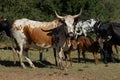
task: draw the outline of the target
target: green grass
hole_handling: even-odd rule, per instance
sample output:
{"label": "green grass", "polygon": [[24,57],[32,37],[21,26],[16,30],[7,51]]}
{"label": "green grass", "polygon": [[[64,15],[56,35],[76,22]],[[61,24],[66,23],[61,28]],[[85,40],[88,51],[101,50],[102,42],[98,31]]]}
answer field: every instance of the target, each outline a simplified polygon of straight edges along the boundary
{"label": "green grass", "polygon": [[[60,79],[65,80],[119,80],[120,78],[119,73],[120,75],[120,64],[118,63],[109,63],[107,67],[104,63],[100,62],[99,63],[98,65],[95,65],[93,58],[92,53],[86,53],[88,59],[93,60],[92,62],[90,61],[89,60],[86,64],[84,63],[77,63],[77,52],[75,51],[72,52],[72,58],[74,59],[73,66],[68,68],[68,70],[61,70],[56,67],[57,66],[52,65],[48,65],[44,67],[41,67],[41,65],[37,65],[36,69],[32,69],[27,66],[27,69],[21,69],[18,64],[17,66],[16,63],[14,67],[13,62],[13,54],[11,50],[0,50],[0,62],[3,62],[1,63],[0,64],[0,80],[62,80]],[[31,60],[35,63],[39,64],[38,59],[39,61],[39,51],[35,50],[30,50],[29,52],[29,56]],[[51,63],[52,64],[54,64],[54,60],[53,51],[52,49],[49,49],[49,51],[44,53],[44,57],[43,59]],[[16,55],[17,61],[19,61],[17,56]],[[26,60],[23,61],[26,62]],[[9,62],[9,66],[8,64]]]}

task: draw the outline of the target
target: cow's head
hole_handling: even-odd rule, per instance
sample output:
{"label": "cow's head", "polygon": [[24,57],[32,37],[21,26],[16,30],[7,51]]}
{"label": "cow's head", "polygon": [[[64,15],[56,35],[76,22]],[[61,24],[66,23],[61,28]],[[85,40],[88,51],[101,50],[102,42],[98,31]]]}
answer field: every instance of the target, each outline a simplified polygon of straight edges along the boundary
{"label": "cow's head", "polygon": [[6,22],[5,24],[6,19],[0,19],[0,31],[1,31],[5,30],[6,26]]}
{"label": "cow's head", "polygon": [[69,36],[73,36],[74,30],[74,25],[73,27],[74,19],[81,15],[82,11],[82,9],[81,9],[79,14],[75,15],[72,16],[72,15],[61,16],[57,14],[56,10],[55,13],[57,17],[58,18],[59,18],[62,23],[66,25],[66,26]]}
{"label": "cow's head", "polygon": [[8,37],[9,35],[10,37],[10,30],[11,26],[9,25],[11,25],[10,21],[9,21],[6,19],[0,19],[0,32],[3,31],[5,31]]}

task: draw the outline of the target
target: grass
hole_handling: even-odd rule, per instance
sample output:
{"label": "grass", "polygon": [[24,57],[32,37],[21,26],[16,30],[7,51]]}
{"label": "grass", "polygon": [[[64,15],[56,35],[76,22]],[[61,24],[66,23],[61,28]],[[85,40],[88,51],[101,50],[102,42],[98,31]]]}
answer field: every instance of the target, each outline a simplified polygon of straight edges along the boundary
{"label": "grass", "polygon": [[[30,50],[29,52],[29,56],[32,61],[33,61],[36,66],[36,69],[31,69],[25,59],[24,61],[26,65],[27,63],[27,69],[21,69],[19,65],[19,61],[17,56],[16,55],[17,60],[17,64],[14,65],[13,62],[13,54],[11,50],[5,50],[1,49],[0,52],[0,80],[62,80],[60,79],[65,80],[119,80],[120,78],[119,73],[120,75],[120,64],[118,63],[109,63],[107,67],[104,63],[100,62],[98,63],[100,64],[96,65],[94,63],[93,57],[91,53],[86,53],[87,57],[89,61],[85,64],[86,63],[77,63],[77,52],[75,51],[72,52],[73,64],[73,66],[68,68],[68,70],[67,71],[58,69],[56,66],[52,65],[51,64],[55,64],[54,63],[53,50],[51,49],[49,49],[49,51],[44,53],[44,57],[43,59],[47,62],[45,63],[43,63],[47,65],[45,66],[43,66],[39,61],[39,51],[35,50]],[[46,63],[49,63],[51,63],[49,64],[47,64]]]}

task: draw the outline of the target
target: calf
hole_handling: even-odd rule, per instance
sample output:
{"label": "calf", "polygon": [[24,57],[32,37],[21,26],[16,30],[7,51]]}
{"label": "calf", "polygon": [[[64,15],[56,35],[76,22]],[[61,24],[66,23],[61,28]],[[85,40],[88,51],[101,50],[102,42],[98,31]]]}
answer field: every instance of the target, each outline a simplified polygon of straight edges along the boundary
{"label": "calf", "polygon": [[[98,42],[97,42],[92,39],[88,38],[84,36],[80,36],[80,37],[77,38],[79,39],[71,41],[71,45],[72,44],[68,51],[66,53],[65,51],[65,56],[67,56],[69,57],[71,62],[70,63],[72,66],[72,60],[70,54],[70,52],[76,48],[78,52],[78,60],[80,63],[80,50],[82,50],[82,54],[85,62],[86,62],[85,53],[87,51],[92,52],[95,60],[95,64],[98,64],[98,54],[99,46]],[[66,61],[68,58],[66,57]],[[77,49],[76,47],[77,45]]]}

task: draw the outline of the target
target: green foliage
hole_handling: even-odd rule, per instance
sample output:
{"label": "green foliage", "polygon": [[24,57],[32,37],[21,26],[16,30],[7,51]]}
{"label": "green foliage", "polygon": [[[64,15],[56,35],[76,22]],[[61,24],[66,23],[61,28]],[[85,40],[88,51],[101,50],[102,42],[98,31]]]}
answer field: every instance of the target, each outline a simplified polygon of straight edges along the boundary
{"label": "green foliage", "polygon": [[111,21],[120,22],[120,4],[119,6],[120,2],[119,0],[0,0],[0,17],[2,17],[6,18],[10,20],[15,20],[21,18],[26,18],[34,20],[45,21],[50,21],[56,18],[54,11],[56,10],[60,15],[72,14],[73,15],[79,13],[80,9],[83,8],[83,12],[79,19],[90,18],[98,18],[102,21]]}
{"label": "green foliage", "polygon": [[97,17],[101,19],[102,20],[110,20],[114,21],[119,20],[120,4],[119,6],[120,2],[119,0],[4,0],[0,0],[0,16],[2,16],[11,20],[15,20],[19,18],[23,18],[25,17],[30,19],[37,20],[48,21],[54,19],[55,17],[54,11],[56,10],[60,15],[73,14],[71,15],[77,14],[80,10],[80,8],[83,8],[83,11],[82,18],[90,18],[94,17],[95,18]]}

